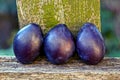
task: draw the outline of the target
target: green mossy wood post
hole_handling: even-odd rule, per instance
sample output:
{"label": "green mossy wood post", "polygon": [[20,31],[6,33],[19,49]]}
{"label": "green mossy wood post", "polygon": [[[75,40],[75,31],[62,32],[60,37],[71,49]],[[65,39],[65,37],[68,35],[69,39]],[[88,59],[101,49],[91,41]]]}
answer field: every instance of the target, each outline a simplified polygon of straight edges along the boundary
{"label": "green mossy wood post", "polygon": [[42,26],[41,27],[44,33],[48,32],[48,30],[52,28],[54,26],[59,23],[65,23],[73,33],[73,34],[77,35],[76,34],[80,28],[80,26],[84,24],[86,22],[91,22],[95,24],[99,29],[100,31],[100,25],[101,27],[100,20],[100,0],[17,0],[18,17],[19,18],[20,28],[21,28],[26,25],[33,22],[38,24]]}

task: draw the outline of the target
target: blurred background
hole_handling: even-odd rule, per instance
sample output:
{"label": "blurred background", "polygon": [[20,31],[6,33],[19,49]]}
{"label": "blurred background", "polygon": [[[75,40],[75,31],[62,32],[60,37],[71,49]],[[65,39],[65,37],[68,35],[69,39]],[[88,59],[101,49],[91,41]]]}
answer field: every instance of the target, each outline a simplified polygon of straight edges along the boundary
{"label": "blurred background", "polygon": [[[120,57],[120,7],[119,3],[120,5],[120,0],[101,0],[101,20],[102,34],[105,40],[106,48],[106,56],[111,57]],[[19,29],[17,14],[16,4],[16,0],[0,0],[0,56],[14,56],[14,55],[12,47],[12,43],[14,36]]]}
{"label": "blurred background", "polygon": [[104,37],[106,45],[106,56],[113,57],[120,57],[120,0],[101,0],[101,21],[102,27],[101,25],[102,29],[102,33]]}
{"label": "blurred background", "polygon": [[13,56],[14,54],[13,55],[12,44],[13,38],[15,34],[19,27],[18,26],[17,12],[16,7],[16,0],[0,0],[0,55]]}

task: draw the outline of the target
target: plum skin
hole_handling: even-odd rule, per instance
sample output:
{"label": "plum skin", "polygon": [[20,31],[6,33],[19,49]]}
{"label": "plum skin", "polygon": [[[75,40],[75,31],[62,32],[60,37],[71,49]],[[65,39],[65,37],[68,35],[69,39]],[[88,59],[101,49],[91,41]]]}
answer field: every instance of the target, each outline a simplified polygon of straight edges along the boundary
{"label": "plum skin", "polygon": [[44,42],[44,51],[49,61],[54,64],[62,64],[68,61],[68,59],[72,56],[75,49],[75,46],[73,36],[71,32],[69,30],[65,24],[59,24],[57,25],[49,31],[45,37]]}
{"label": "plum skin", "polygon": [[104,40],[101,33],[99,31],[93,23],[85,23],[82,27],[78,33],[76,43],[76,47],[79,57],[86,63],[91,65],[95,65],[99,63],[104,57],[105,51],[105,45]]}
{"label": "plum skin", "polygon": [[43,42],[43,34],[41,29],[39,25],[34,23],[31,23],[25,26],[25,27],[18,31],[19,32],[15,35],[13,43],[13,47],[14,53],[18,61],[23,64],[29,64],[31,63],[39,56],[41,47]]}

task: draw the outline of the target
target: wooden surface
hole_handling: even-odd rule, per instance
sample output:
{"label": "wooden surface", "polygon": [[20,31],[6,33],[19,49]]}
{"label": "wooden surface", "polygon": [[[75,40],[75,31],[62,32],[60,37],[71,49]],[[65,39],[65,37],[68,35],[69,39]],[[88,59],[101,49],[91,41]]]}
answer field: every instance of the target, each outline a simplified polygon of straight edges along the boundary
{"label": "wooden surface", "polygon": [[16,57],[0,57],[0,80],[120,80],[120,58],[104,58],[104,60],[97,65],[87,65],[80,61],[81,60],[76,59],[72,59],[68,62],[66,64],[60,65],[54,65],[50,63],[44,58],[39,59],[32,64],[26,65],[21,64],[14,58]]}
{"label": "wooden surface", "polygon": [[95,24],[99,29],[100,30],[101,30],[100,13],[100,0],[16,0],[17,7],[17,11],[18,15],[20,28],[21,28],[26,25],[30,23],[36,23],[40,25],[43,31],[43,33],[46,33],[53,27],[57,24],[60,23],[65,23],[71,31],[75,34],[77,34],[78,31],[83,24],[87,22],[91,22]]}

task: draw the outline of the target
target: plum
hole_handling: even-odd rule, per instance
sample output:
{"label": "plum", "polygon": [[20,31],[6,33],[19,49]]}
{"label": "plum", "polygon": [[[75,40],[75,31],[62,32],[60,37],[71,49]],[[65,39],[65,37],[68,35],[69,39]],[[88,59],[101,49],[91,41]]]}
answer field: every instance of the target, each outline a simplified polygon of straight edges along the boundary
{"label": "plum", "polygon": [[14,53],[19,62],[23,64],[29,64],[31,63],[39,56],[41,47],[43,42],[43,34],[41,29],[39,25],[34,23],[31,23],[27,25],[18,32],[14,38],[13,45],[13,47]]}
{"label": "plum", "polygon": [[44,50],[47,57],[50,62],[54,64],[62,64],[68,61],[68,59],[72,56],[75,49],[75,45],[73,36],[72,34],[65,24],[59,24],[57,25],[48,32],[45,37],[44,42]]}
{"label": "plum", "polygon": [[95,25],[92,23],[85,23],[82,27],[78,33],[76,41],[76,47],[78,54],[81,59],[82,60],[86,63],[92,65],[98,64],[103,58],[105,53],[105,45],[104,40],[101,33],[99,31],[96,26],[97,25]]}

